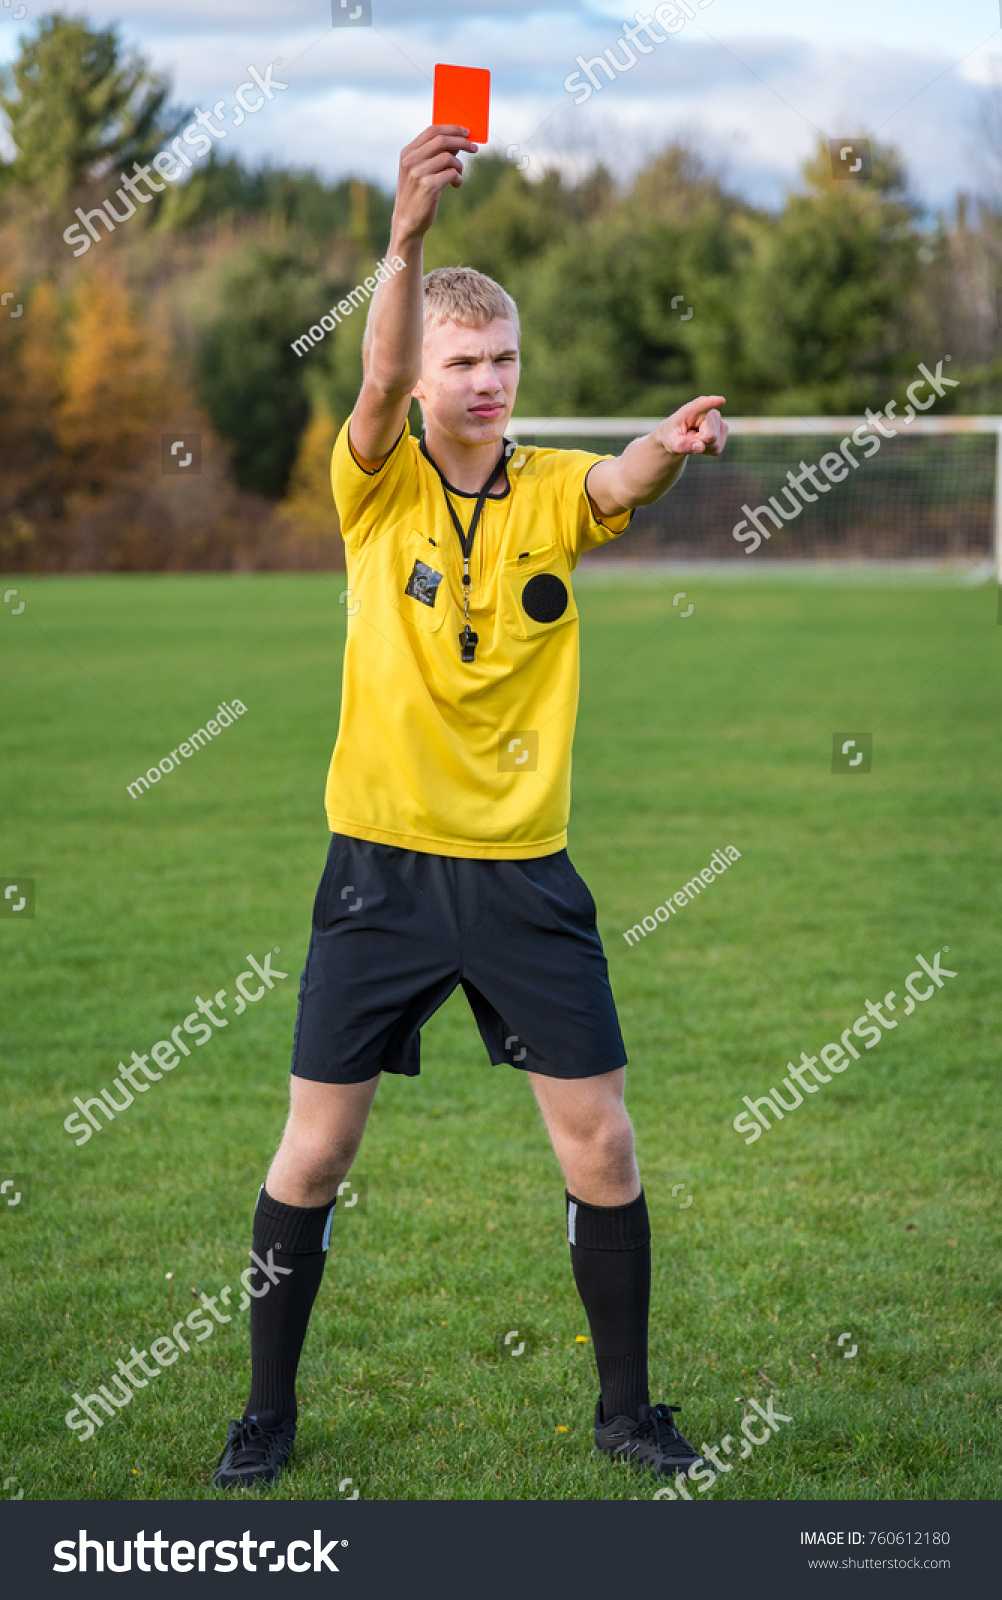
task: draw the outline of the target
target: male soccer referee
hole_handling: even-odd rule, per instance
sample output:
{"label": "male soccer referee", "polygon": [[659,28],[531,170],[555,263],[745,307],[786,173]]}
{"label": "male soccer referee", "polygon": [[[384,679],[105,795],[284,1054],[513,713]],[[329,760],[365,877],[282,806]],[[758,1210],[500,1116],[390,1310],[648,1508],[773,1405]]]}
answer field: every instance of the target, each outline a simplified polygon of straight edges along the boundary
{"label": "male soccer referee", "polygon": [[[651,1260],[649,1219],[623,1097],[626,1056],[591,894],[567,854],[571,753],[579,686],[578,617],[570,576],[582,553],[625,533],[636,509],[667,492],[692,454],[720,455],[727,437],[718,395],[694,399],[615,457],[578,450],[520,447],[505,438],[519,383],[520,327],[517,305],[495,281],[466,267],[423,273],[423,245],[445,187],[464,181],[459,152],[478,150],[462,127],[434,125],[402,151],[388,257],[394,268],[375,294],[365,335],[362,389],[332,451],[332,487],[345,547],[350,600],[340,724],[324,797],[332,840],[316,897],[295,1025],[289,1121],[256,1203],[252,1251],[270,1268],[250,1305],[252,1386],[241,1420],[232,1422],[213,1480],[220,1488],[275,1481],[290,1455],[296,1428],[295,1374],[331,1236],[337,1191],[357,1153],[381,1073],[419,1075],[421,1027],[461,983],[490,1058],[527,1073],[563,1174],[571,1267],[591,1331],[599,1382],[593,1438],[599,1449],[666,1476],[702,1461],[673,1423],[674,1406],[650,1403],[647,1360]],[[421,405],[425,431],[414,440],[407,421],[412,397]]]}

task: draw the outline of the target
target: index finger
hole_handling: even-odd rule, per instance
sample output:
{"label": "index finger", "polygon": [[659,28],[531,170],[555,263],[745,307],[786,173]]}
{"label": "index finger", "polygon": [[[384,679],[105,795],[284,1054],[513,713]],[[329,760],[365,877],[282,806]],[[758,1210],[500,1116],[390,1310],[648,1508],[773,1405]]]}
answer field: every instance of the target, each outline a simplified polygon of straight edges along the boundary
{"label": "index finger", "polygon": [[702,396],[690,402],[682,408],[682,415],[687,426],[698,420],[706,412],[726,403],[726,397],[719,396]]}
{"label": "index finger", "polygon": [[418,144],[428,141],[435,137],[443,135],[449,135],[457,137],[468,137],[470,131],[467,127],[456,125],[432,124],[422,132],[414,142]]}

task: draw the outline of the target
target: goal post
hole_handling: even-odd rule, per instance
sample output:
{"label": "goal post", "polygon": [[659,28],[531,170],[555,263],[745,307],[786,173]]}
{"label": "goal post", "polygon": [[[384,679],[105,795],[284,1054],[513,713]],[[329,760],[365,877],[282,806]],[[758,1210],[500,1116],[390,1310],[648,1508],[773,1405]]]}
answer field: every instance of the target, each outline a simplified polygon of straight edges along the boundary
{"label": "goal post", "polygon": [[[669,498],[638,510],[627,542],[601,548],[590,560],[614,550],[619,559],[736,560],[744,567],[768,561],[881,561],[990,567],[1002,585],[1002,415],[885,417],[862,417],[730,417],[727,454],[707,472],[686,471]],[[664,418],[515,417],[508,435],[518,442],[618,453],[630,439],[652,431]]]}

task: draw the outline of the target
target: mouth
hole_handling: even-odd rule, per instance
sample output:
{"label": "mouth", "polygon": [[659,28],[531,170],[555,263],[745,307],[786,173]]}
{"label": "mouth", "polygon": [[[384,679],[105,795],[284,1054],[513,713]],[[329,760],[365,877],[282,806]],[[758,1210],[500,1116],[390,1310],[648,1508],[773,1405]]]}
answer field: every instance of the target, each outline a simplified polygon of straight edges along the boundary
{"label": "mouth", "polygon": [[503,412],[504,408],[502,404],[490,404],[471,408],[471,414],[488,419],[498,416]]}

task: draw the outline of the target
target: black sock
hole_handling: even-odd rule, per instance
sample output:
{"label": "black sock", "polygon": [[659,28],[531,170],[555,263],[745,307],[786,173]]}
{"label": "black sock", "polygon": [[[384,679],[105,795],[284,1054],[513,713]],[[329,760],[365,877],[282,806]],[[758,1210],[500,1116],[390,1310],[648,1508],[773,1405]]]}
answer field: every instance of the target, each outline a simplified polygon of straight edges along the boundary
{"label": "black sock", "polygon": [[[295,1379],[310,1314],[323,1273],[336,1199],[318,1207],[302,1208],[285,1205],[271,1197],[262,1184],[254,1217],[252,1247],[261,1263],[253,1277],[257,1297],[251,1299],[250,1316],[252,1377],[250,1394],[244,1412],[270,1425],[282,1419],[297,1419]],[[265,1268],[269,1265],[287,1270],[271,1280]]]}
{"label": "black sock", "polygon": [[648,1375],[648,1324],[651,1272],[650,1225],[643,1188],[635,1201],[617,1207],[602,1207],[583,1202],[565,1190],[568,1236],[573,1274],[589,1323],[601,1390],[603,1419],[607,1421],[620,1414],[636,1418],[638,1405],[649,1402]]}

